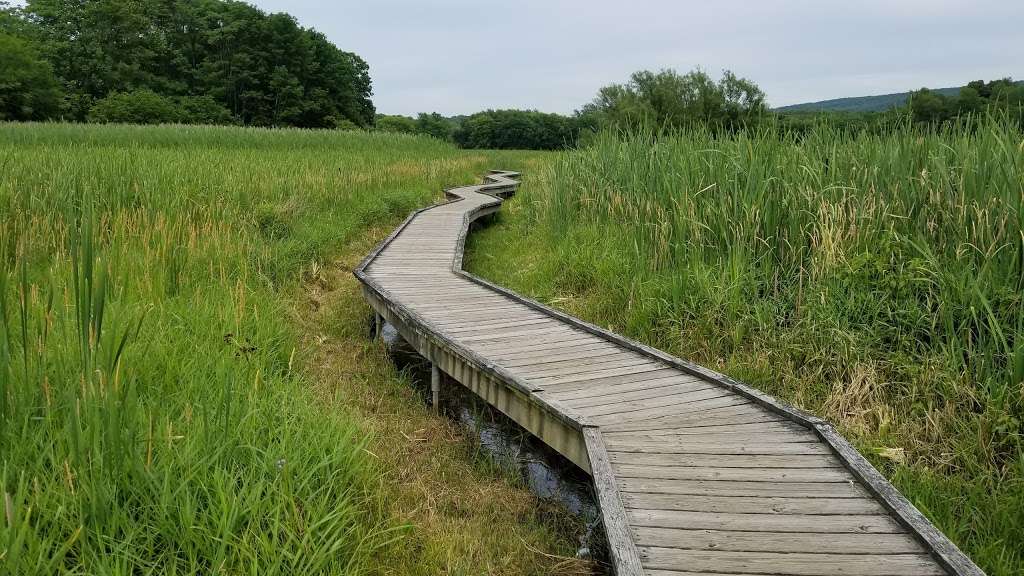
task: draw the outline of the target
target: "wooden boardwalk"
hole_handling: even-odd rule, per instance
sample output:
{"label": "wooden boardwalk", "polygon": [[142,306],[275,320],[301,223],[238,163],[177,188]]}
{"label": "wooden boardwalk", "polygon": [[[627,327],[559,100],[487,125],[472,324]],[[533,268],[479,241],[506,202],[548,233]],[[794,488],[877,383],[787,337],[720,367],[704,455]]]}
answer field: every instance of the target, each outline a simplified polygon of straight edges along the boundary
{"label": "wooden boardwalk", "polygon": [[483,281],[461,270],[463,244],[471,222],[500,208],[501,198],[515,192],[517,173],[495,172],[483,184],[446,191],[452,201],[416,212],[355,270],[370,304],[435,366],[497,407],[592,475],[617,575],[893,575],[979,574],[983,573],[934,527],[826,422],[794,409],[729,378],[610,333]]}

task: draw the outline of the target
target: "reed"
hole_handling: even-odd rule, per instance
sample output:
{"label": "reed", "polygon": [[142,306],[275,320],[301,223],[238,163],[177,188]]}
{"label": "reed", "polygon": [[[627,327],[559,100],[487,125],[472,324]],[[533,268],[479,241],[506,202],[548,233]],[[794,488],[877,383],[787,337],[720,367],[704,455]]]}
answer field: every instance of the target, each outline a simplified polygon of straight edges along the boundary
{"label": "reed", "polygon": [[905,127],[882,134],[850,134],[824,123],[806,136],[782,135],[774,127],[726,136],[697,130],[661,137],[648,133],[602,134],[589,146],[560,157],[546,174],[533,180],[507,208],[506,224],[479,234],[470,251],[470,267],[497,282],[548,301],[585,318],[745,380],[766,391],[836,422],[912,501],[992,574],[1019,574],[1024,561],[1024,319],[1024,138],[1013,124],[997,117],[932,132]]}
{"label": "reed", "polygon": [[411,210],[437,198],[443,185],[471,181],[487,169],[518,156],[465,152],[431,139],[376,134],[172,126],[160,127],[0,124],[0,529],[0,574],[225,574],[230,573],[297,574],[388,572],[388,556],[411,531],[390,516],[384,470],[365,448],[368,441],[354,417],[325,410],[297,356],[299,340],[293,314],[304,272],[333,265],[330,256],[374,227],[381,234]]}

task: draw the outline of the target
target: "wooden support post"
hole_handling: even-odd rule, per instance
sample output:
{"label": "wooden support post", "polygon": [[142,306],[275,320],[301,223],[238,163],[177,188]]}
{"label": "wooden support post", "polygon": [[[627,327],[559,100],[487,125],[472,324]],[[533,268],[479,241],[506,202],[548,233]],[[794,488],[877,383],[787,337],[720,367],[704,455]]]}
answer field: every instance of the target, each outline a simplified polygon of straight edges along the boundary
{"label": "wooden support post", "polygon": [[375,322],[374,329],[374,338],[378,339],[382,339],[383,324],[384,324],[382,315],[374,311],[374,318]]}
{"label": "wooden support post", "polygon": [[436,363],[432,363],[431,376],[431,381],[432,403],[435,412],[439,412],[439,398],[440,394],[441,372]]}

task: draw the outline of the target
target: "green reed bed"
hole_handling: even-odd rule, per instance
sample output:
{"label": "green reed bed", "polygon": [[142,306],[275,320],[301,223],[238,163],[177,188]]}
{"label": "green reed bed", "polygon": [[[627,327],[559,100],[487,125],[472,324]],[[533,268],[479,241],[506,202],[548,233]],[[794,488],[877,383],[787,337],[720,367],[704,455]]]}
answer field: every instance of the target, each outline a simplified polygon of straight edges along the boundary
{"label": "green reed bed", "polygon": [[506,224],[479,234],[470,253],[470,267],[498,282],[564,307],[583,317],[734,376],[836,422],[917,506],[991,574],[1016,574],[1024,570],[1024,156],[1024,135],[994,118],[974,127],[932,132],[904,129],[883,135],[849,135],[824,125],[804,137],[781,137],[771,131],[719,136],[697,130],[669,137],[603,134],[590,146],[566,155],[506,209]]}
{"label": "green reed bed", "polygon": [[370,226],[391,226],[411,210],[435,198],[443,185],[465,182],[510,157],[468,153],[431,139],[388,135],[229,128],[0,124],[0,525],[0,574],[290,574],[387,572],[386,547],[403,533],[387,519],[377,471],[355,424],[321,408],[295,359],[298,340],[288,300],[295,297],[303,271],[327,265],[326,257]]}

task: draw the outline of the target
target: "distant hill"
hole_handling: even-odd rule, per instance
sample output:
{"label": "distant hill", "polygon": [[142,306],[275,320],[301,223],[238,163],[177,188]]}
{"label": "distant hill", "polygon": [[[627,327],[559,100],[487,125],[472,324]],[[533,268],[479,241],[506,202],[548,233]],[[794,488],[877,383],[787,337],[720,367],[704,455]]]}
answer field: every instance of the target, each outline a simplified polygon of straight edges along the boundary
{"label": "distant hill", "polygon": [[[796,104],[775,108],[776,111],[785,112],[808,112],[821,111],[844,112],[873,112],[884,111],[905,104],[910,92],[903,92],[891,94],[833,99],[815,102]],[[948,96],[957,96],[961,87],[950,87],[933,90],[936,92]]]}

